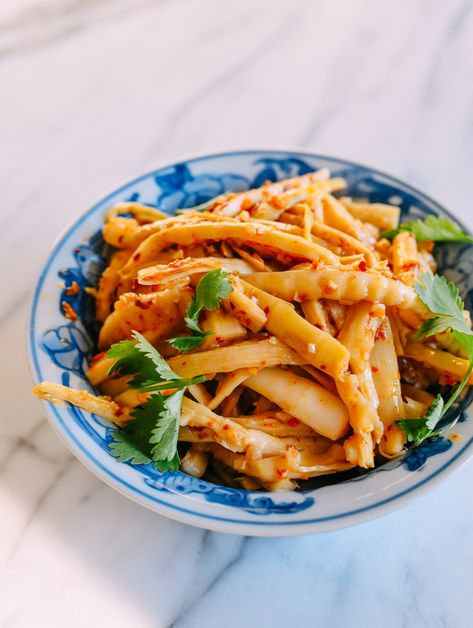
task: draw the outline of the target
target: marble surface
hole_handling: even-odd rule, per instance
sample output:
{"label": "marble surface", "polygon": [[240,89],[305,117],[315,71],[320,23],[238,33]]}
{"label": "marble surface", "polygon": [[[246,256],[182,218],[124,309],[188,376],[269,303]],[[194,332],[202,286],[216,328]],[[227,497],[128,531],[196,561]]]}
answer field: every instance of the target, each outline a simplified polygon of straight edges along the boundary
{"label": "marble surface", "polygon": [[1,393],[0,448],[0,626],[19,628],[34,626],[174,627],[179,628],[313,626],[324,628],[377,626],[426,628],[466,628],[473,625],[472,567],[473,551],[472,462],[417,502],[389,516],[358,527],[316,537],[264,540],[210,533],[178,524],[143,509],[107,488],[71,456],[49,427],[38,403],[30,396],[30,378],[25,352],[25,321],[32,285],[52,242],[68,223],[115,186],[147,170],[188,155],[232,148],[298,146],[375,165],[424,189],[472,225],[471,182],[473,158],[473,3],[469,0],[395,2],[388,0],[282,1],[156,0],[2,0],[0,7],[0,250],[3,278],[0,306],[0,371]]}

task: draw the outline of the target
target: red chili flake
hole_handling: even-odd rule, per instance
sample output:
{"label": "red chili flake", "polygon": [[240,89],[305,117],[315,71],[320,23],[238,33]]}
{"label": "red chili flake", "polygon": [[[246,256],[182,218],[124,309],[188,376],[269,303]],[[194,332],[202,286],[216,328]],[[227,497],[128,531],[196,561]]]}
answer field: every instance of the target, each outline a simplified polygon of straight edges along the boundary
{"label": "red chili flake", "polygon": [[142,255],[138,252],[134,254],[133,259],[134,261],[138,261]]}
{"label": "red chili flake", "polygon": [[144,301],[137,300],[135,304],[136,306],[137,307],[143,310],[146,310],[150,308],[152,304],[150,303],[152,302],[142,302]]}
{"label": "red chili flake", "polygon": [[216,336],[215,341],[218,343],[222,343],[224,342],[224,338],[220,336]]}
{"label": "red chili flake", "polygon": [[162,393],[163,396],[169,396],[173,394],[178,390],[174,388],[174,389],[163,390]]}
{"label": "red chili flake", "polygon": [[246,197],[242,200],[241,205],[241,210],[245,211],[252,207],[253,203],[251,199],[247,197]]}
{"label": "red chili flake", "polygon": [[228,430],[229,428],[230,427],[226,424],[224,424],[223,429],[224,430]]}
{"label": "red chili flake", "polygon": [[318,268],[319,264],[320,263],[316,260],[313,260],[311,264],[311,268],[312,270],[316,270]]}
{"label": "red chili flake", "polygon": [[302,294],[299,294],[299,301],[302,302],[309,300],[309,298],[308,294],[304,293],[300,293]]}
{"label": "red chili flake", "polygon": [[365,272],[367,269],[367,265],[365,261],[363,260],[361,260],[358,266],[359,270]]}
{"label": "red chili flake", "polygon": [[73,296],[77,295],[80,291],[80,289],[79,284],[75,281],[73,281],[66,289],[65,291],[67,296]]}
{"label": "red chili flake", "polygon": [[63,301],[61,305],[63,314],[65,317],[73,322],[77,320],[78,316],[70,304],[65,301]]}
{"label": "red chili flake", "polygon": [[446,372],[445,372],[443,378],[446,384],[452,386],[456,384],[458,380],[457,379],[453,374]]}
{"label": "red chili flake", "polygon": [[334,287],[326,284],[323,286],[323,290],[324,294],[330,294],[332,293],[337,289]]}
{"label": "red chili flake", "polygon": [[281,209],[284,208],[284,204],[281,199],[277,196],[273,196],[268,199],[269,204],[270,204],[277,209]]}
{"label": "red chili flake", "polygon": [[91,363],[92,365],[96,363],[102,359],[105,355],[105,353],[107,352],[103,351],[99,353],[98,353],[91,358]]}
{"label": "red chili flake", "polygon": [[117,417],[121,416],[124,412],[124,408],[123,405],[119,404],[117,404],[117,408],[115,412],[115,416]]}
{"label": "red chili flake", "polygon": [[372,372],[375,373],[379,372],[379,368],[375,366],[372,366],[371,369]]}
{"label": "red chili flake", "polygon": [[137,279],[135,277],[132,282],[132,290],[134,290],[138,289],[140,285]]}
{"label": "red chili flake", "polygon": [[321,370],[326,370],[326,368],[327,368],[325,364],[321,364],[320,367]]}
{"label": "red chili flake", "polygon": [[246,318],[245,320],[245,324],[248,326],[250,326],[251,322],[250,318]]}
{"label": "red chili flake", "polygon": [[378,329],[375,338],[376,340],[380,340],[378,339],[385,340],[386,338],[386,329],[384,325],[381,325]]}
{"label": "red chili flake", "polygon": [[263,312],[264,310],[264,312],[267,316],[268,312],[269,314],[270,308],[269,306],[265,306]]}
{"label": "red chili flake", "polygon": [[283,478],[287,474],[287,470],[284,468],[280,468],[282,469],[276,469],[276,474],[277,474],[279,478]]}
{"label": "red chili flake", "polygon": [[295,427],[299,425],[300,423],[300,422],[297,418],[293,417],[295,418],[291,418],[287,421],[287,425],[288,425],[291,427]]}

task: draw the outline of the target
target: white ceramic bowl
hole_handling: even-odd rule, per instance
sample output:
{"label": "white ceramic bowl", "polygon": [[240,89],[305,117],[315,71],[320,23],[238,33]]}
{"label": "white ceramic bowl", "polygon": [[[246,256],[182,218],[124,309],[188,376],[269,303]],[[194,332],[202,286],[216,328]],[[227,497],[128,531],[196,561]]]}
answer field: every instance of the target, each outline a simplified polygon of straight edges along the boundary
{"label": "white ceramic bowl", "polygon": [[[142,505],[171,518],[204,528],[241,534],[268,536],[316,533],[362,522],[386,513],[417,497],[465,462],[472,454],[473,425],[465,408],[450,414],[448,421],[459,418],[454,431],[461,436],[453,441],[445,435],[426,442],[418,448],[367,473],[355,471],[347,475],[326,477],[320,483],[307,484],[299,491],[274,493],[250,492],[215,485],[180,473],[162,475],[149,465],[134,466],[116,461],[107,453],[112,426],[105,421],[71,406],[44,403],[45,410],[53,426],[73,453],[92,471],[109,485]],[[82,287],[96,283],[104,263],[100,231],[105,210],[117,202],[136,200],[172,212],[177,208],[194,206],[228,190],[238,191],[258,186],[265,181],[291,177],[322,167],[329,167],[333,175],[347,178],[349,195],[400,205],[404,219],[432,214],[445,215],[459,223],[435,202],[410,186],[370,168],[341,160],[303,152],[263,150],[248,150],[200,157],[151,172],[121,187],[86,212],[57,242],[40,276],[33,298],[29,328],[29,347],[34,381],[49,380],[82,388],[91,388],[84,375],[87,359],[94,351],[95,326],[93,302],[82,289],[78,296],[67,296],[59,284],[61,279],[68,285],[73,279]],[[441,245],[437,257],[441,271],[458,284],[469,307],[473,286],[473,249],[467,245]],[[74,325],[63,317],[60,305],[63,300],[69,301],[81,318]]]}

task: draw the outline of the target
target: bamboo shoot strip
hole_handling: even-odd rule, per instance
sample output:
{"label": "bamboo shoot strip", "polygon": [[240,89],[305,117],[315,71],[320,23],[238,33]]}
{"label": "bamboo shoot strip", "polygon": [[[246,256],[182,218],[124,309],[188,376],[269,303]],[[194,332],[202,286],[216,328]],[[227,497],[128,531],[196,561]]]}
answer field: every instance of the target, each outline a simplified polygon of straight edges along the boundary
{"label": "bamboo shoot strip", "polygon": [[302,356],[304,360],[335,378],[343,377],[348,368],[349,352],[340,342],[325,332],[312,325],[299,315],[292,305],[283,300],[256,288],[241,280],[243,288],[248,296],[255,297],[267,315],[266,330],[282,339]]}
{"label": "bamboo shoot strip", "polygon": [[339,397],[328,391],[320,385],[286,370],[276,367],[264,369],[257,374],[246,379],[243,384],[268,398],[284,410],[312,428],[316,432],[334,441],[346,434],[349,426],[348,412]]}
{"label": "bamboo shoot strip", "polygon": [[126,277],[134,274],[138,266],[148,261],[152,261],[162,250],[172,245],[193,245],[207,240],[218,241],[233,239],[242,241],[250,247],[252,243],[269,247],[295,257],[315,261],[336,264],[339,258],[326,248],[308,241],[300,236],[283,232],[260,224],[237,222],[203,222],[194,224],[176,224],[149,236],[136,250],[122,270],[122,276]]}
{"label": "bamboo shoot strip", "polygon": [[349,269],[321,267],[306,269],[266,273],[254,273],[245,276],[245,281],[252,285],[287,301],[303,301],[323,298],[345,302],[351,302],[366,301],[383,303],[388,306],[397,306],[402,309],[412,309],[425,315],[426,310],[419,302],[415,292],[412,288],[393,278],[387,277],[379,273],[358,271]]}
{"label": "bamboo shoot strip", "polygon": [[177,356],[168,361],[171,368],[179,375],[185,378],[217,372],[226,373],[243,368],[262,368],[282,364],[302,364],[306,361],[299,354],[277,339],[272,337],[261,340],[251,340],[225,347],[220,347],[206,351]]}

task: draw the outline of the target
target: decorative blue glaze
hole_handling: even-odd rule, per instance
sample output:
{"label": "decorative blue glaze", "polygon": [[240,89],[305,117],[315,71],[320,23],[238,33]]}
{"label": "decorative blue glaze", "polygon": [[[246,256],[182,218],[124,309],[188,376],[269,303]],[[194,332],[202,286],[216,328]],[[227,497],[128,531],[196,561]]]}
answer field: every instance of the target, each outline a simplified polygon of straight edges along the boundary
{"label": "decorative blue glaze", "polygon": [[67,323],[45,331],[42,337],[42,346],[44,350],[49,356],[52,362],[65,372],[72,372],[79,375],[85,376],[85,370],[87,366],[87,359],[90,355],[94,344],[91,341],[80,328],[71,323]]}
{"label": "decorative blue glaze", "polygon": [[297,493],[291,494],[293,501],[275,502],[267,493],[244,491],[228,487],[216,485],[192,477],[181,473],[166,474],[160,476],[159,480],[148,478],[144,480],[147,485],[157,490],[175,492],[187,495],[192,494],[199,494],[204,496],[207,501],[240,508],[253,514],[261,515],[284,514],[293,514],[310,508],[316,501],[313,497]]}
{"label": "decorative blue glaze", "polygon": [[[390,461],[369,472],[346,481],[334,474],[331,487],[270,495],[214,485],[179,472],[161,474],[151,465],[134,465],[118,462],[108,456],[99,463],[82,437],[77,434],[73,438],[81,440],[80,449],[90,457],[92,466],[100,467],[108,477],[122,476],[114,485],[154,503],[209,520],[241,522],[245,519],[205,514],[197,505],[200,500],[252,517],[253,526],[261,515],[266,526],[333,521],[376,509],[403,496],[437,475],[443,467],[436,465],[433,474],[426,473],[432,457],[450,456],[449,460],[454,461],[468,445],[456,454],[449,454],[454,448],[450,439],[442,437],[429,440],[416,449],[410,449],[402,459]],[[178,208],[197,205],[227,191],[239,191],[260,185],[264,182],[301,175],[320,167],[329,166],[333,176],[342,176],[347,179],[348,187],[343,193],[358,198],[399,205],[405,220],[424,216],[433,213],[447,214],[428,198],[407,186],[371,169],[328,158],[287,153],[256,151],[193,160],[152,173],[126,186],[110,197],[110,204],[100,204],[100,215],[115,202],[136,200],[172,213]],[[62,383],[89,387],[84,374],[87,362],[94,350],[97,331],[93,301],[83,288],[96,286],[109,252],[97,230],[98,224],[96,220],[92,237],[84,244],[82,231],[64,257],[73,261],[56,268],[56,272],[65,287],[58,293],[56,302],[60,309],[64,300],[75,310],[79,318],[76,324],[60,319],[51,327],[43,328],[37,343],[57,370]],[[473,295],[473,259],[471,246],[443,245],[438,248],[439,270],[456,282],[469,306]],[[67,405],[60,413],[66,412],[72,428],[76,426],[103,452],[107,452],[112,428],[106,421]],[[400,488],[384,494],[383,499],[371,499],[377,493],[370,488],[363,493],[363,506],[359,509],[353,486],[376,485],[376,477],[399,479],[393,481]],[[342,491],[347,483],[351,487],[341,503],[347,500],[348,510],[338,505],[329,516],[331,499],[327,502],[324,491],[336,489]],[[451,410],[444,424],[456,421],[463,424],[468,417],[465,410],[473,395],[470,391],[460,408]],[[37,294],[32,315],[32,353],[37,376],[41,373],[34,347],[35,335],[34,329]],[[407,479],[419,469],[423,479],[416,483]],[[75,281],[81,289],[77,295],[66,290]],[[187,507],[172,505],[178,497],[186,500]],[[311,518],[303,520],[297,515],[310,511]],[[323,517],[314,516],[322,501]],[[134,479],[127,472],[121,473],[116,468],[129,469]],[[397,477],[401,470],[408,475]],[[228,165],[235,161],[235,170]],[[53,409],[59,420],[58,409]],[[224,166],[218,167],[220,158]],[[204,169],[208,162],[212,168]]]}
{"label": "decorative blue glaze", "polygon": [[155,176],[156,183],[160,191],[157,196],[157,206],[164,211],[172,213],[176,209],[196,206],[228,191],[242,191],[249,188],[247,179],[236,174],[228,173],[217,175],[209,174],[193,175],[187,164],[181,163],[165,169]]}
{"label": "decorative blue glaze", "polygon": [[416,448],[410,449],[401,463],[410,471],[416,471],[423,467],[429,457],[443,453],[449,450],[452,446],[452,441],[441,436],[440,436],[429,439]]}

